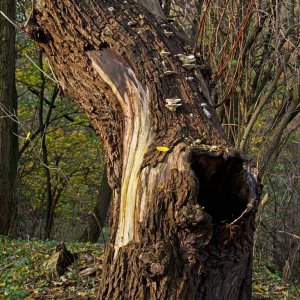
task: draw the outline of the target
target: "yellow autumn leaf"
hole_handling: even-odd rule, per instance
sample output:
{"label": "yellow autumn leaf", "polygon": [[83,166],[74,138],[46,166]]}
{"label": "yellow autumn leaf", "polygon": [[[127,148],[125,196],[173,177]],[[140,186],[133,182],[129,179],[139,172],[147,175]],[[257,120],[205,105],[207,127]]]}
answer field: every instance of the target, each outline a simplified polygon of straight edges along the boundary
{"label": "yellow autumn leaf", "polygon": [[158,151],[164,152],[168,152],[169,150],[169,148],[165,146],[157,146],[156,149]]}
{"label": "yellow autumn leaf", "polygon": [[30,134],[32,133],[28,132],[25,139],[28,140],[30,138]]}
{"label": "yellow autumn leaf", "polygon": [[0,287],[5,287],[6,285],[6,283],[4,282],[0,282]]}

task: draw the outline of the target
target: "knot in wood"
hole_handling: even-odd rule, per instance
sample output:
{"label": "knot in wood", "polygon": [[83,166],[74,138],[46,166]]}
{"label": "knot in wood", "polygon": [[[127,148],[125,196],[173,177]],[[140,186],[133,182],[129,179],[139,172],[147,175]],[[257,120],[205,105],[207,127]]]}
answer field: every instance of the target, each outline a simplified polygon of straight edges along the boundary
{"label": "knot in wood", "polygon": [[154,277],[154,276],[157,277],[163,277],[161,276],[165,275],[166,267],[162,264],[155,262],[157,263],[152,263],[150,266],[149,271],[151,275],[149,276]]}
{"label": "knot in wood", "polygon": [[191,205],[184,206],[177,212],[175,220],[176,220],[176,224],[178,227],[185,228],[195,227],[200,224],[211,223],[211,217],[207,213],[203,211],[202,206],[201,208],[199,204],[193,205],[189,204]]}
{"label": "knot in wood", "polygon": [[170,261],[169,254],[167,251],[160,249],[153,249],[156,248],[152,246],[147,252],[142,253],[139,257],[140,261],[143,265],[143,276],[147,278],[155,279],[161,277],[165,275],[168,269],[168,266]]}

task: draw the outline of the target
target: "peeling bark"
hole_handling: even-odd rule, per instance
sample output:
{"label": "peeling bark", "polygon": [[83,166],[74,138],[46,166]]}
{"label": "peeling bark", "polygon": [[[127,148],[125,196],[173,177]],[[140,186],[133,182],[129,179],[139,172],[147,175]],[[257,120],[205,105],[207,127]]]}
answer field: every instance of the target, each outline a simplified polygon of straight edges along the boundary
{"label": "peeling bark", "polygon": [[[157,19],[142,8],[131,2],[83,0],[55,0],[42,2],[29,21],[26,30],[40,45],[55,69],[64,92],[69,95],[84,109],[105,145],[109,183],[113,190],[113,199],[110,244],[106,254],[106,263],[97,299],[251,299],[251,266],[254,226],[254,216],[258,194],[258,186],[254,168],[250,168],[239,152],[232,148],[227,140],[211,104],[205,77],[200,73],[204,62],[197,58],[197,64],[200,68],[188,70],[176,54],[190,54],[190,50],[173,28],[162,19]],[[168,110],[166,99],[180,99],[181,106],[176,109]],[[170,149],[165,152],[157,151],[156,146],[164,146]]]}

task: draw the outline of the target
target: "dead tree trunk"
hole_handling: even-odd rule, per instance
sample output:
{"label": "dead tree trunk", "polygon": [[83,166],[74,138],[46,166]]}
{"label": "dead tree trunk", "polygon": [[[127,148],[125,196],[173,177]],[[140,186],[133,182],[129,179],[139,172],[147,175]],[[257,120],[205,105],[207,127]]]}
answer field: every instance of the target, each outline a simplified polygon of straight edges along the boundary
{"label": "dead tree trunk", "polygon": [[199,57],[196,62],[201,68],[194,69],[194,56],[186,57],[191,51],[170,25],[148,13],[145,9],[129,1],[63,0],[43,1],[28,22],[26,31],[41,46],[55,69],[63,90],[83,108],[104,142],[107,161],[109,183],[113,190],[110,245],[107,250],[105,267],[98,298],[105,299],[251,299],[251,265],[254,225],[254,215],[259,187],[254,173],[238,152],[229,145],[211,104],[207,86],[201,71],[202,63]]}

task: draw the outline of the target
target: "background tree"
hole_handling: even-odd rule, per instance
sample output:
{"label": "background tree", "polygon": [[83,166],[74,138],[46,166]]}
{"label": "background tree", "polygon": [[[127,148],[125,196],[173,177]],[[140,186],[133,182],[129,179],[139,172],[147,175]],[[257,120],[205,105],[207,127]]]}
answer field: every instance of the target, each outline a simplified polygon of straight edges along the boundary
{"label": "background tree", "polygon": [[105,166],[102,178],[97,197],[97,201],[93,212],[88,213],[90,215],[87,228],[85,229],[80,238],[80,241],[85,242],[89,241],[92,242],[97,242],[102,232],[103,242],[106,242],[104,235],[103,229],[106,224],[106,220],[108,216],[108,213],[111,201],[112,191],[108,183],[106,167]]}
{"label": "background tree", "polygon": [[[18,234],[24,237],[52,238],[57,239],[70,240],[79,238],[78,230],[82,232],[87,222],[88,213],[95,205],[98,186],[101,182],[103,160],[101,152],[101,145],[96,147],[96,136],[89,123],[83,115],[81,110],[60,93],[56,81],[48,61],[32,41],[25,36],[23,32],[17,32],[17,52],[16,79],[18,94],[19,114],[18,118],[20,146],[19,153],[17,187],[17,196],[18,200],[16,222]],[[17,1],[17,14],[19,23],[25,22],[27,14],[32,8],[32,1]]]}
{"label": "background tree", "polygon": [[[207,9],[207,30],[211,32],[210,28],[218,28],[213,34],[204,34],[202,46],[207,52],[214,70],[214,79],[217,93],[221,98],[216,105],[219,109],[219,114],[230,138],[238,148],[257,157],[261,177],[279,151],[284,131],[299,112],[300,102],[300,82],[298,61],[299,57],[299,8],[294,1],[285,1],[279,2],[275,1],[247,2],[238,1],[230,4],[230,11],[224,3],[216,3]],[[223,16],[216,23],[215,14]],[[228,83],[224,89],[224,82]],[[228,35],[228,31],[233,32]],[[214,42],[218,39],[218,43]]]}
{"label": "background tree", "polygon": [[[18,151],[17,130],[17,96],[15,86],[15,28],[5,19],[1,15],[0,22],[0,39],[1,43],[0,48],[0,212],[0,234],[6,234],[10,233],[11,228],[14,216],[15,198],[15,184],[17,169],[17,155]],[[0,10],[9,18],[14,20],[15,16],[15,1],[11,0],[0,0]]]}
{"label": "background tree", "polygon": [[276,161],[266,174],[265,179],[265,193],[257,217],[257,231],[255,245],[255,257],[273,274],[278,274],[297,283],[300,273],[298,266],[300,261],[300,224],[299,220],[300,212],[300,203],[299,186],[300,182],[299,165],[299,142],[300,138],[299,134],[299,130],[295,131],[292,129],[299,127],[299,117],[297,117],[290,125],[286,131],[290,133],[285,138],[286,140],[285,145],[278,156]]}

